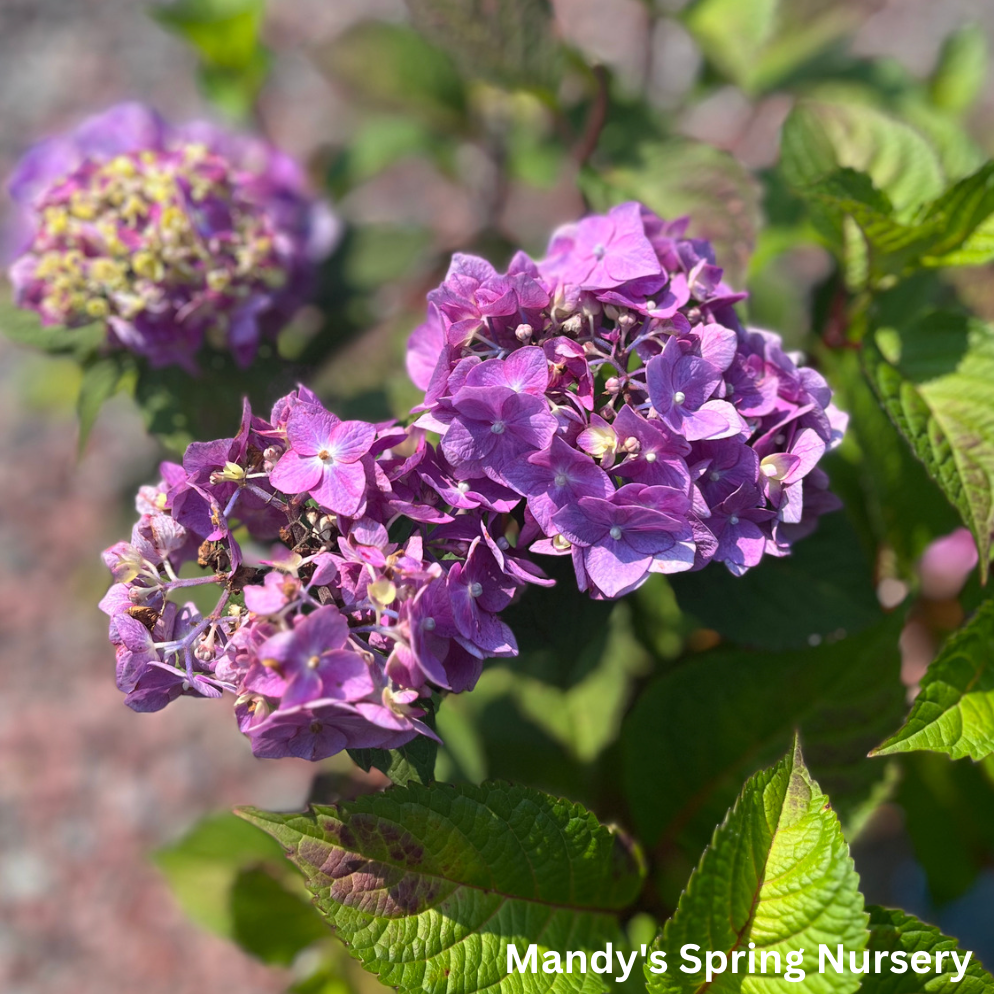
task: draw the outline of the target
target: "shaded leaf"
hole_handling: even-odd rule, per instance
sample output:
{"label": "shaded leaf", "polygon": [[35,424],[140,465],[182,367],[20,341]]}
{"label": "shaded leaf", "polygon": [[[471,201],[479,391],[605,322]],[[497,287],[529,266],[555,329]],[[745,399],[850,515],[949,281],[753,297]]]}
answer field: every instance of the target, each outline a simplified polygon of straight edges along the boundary
{"label": "shaded leaf", "polygon": [[901,762],[901,782],[895,798],[903,813],[904,825],[913,846],[915,859],[924,871],[931,900],[938,905],[944,905],[961,897],[974,885],[979,875],[994,859],[994,789],[979,766],[967,760],[952,762],[945,756],[923,752],[903,756]]}
{"label": "shaded leaf", "polygon": [[[506,947],[513,942],[523,956],[529,943],[557,951],[602,949],[605,941],[623,942],[616,915],[636,898],[642,879],[641,856],[621,834],[602,826],[584,808],[528,788],[491,781],[483,786],[413,785],[296,815],[282,815],[244,808],[241,815],[276,838],[303,873],[319,909],[362,965],[386,984],[402,991],[459,994],[494,988],[506,975]],[[599,991],[600,978],[578,974],[553,976],[523,973],[515,978],[517,991]]]}
{"label": "shaded leaf", "polygon": [[994,379],[994,331],[988,324],[950,312],[934,312],[901,329],[882,328],[864,342],[864,358],[868,375],[885,409],[974,535],[980,556],[981,578],[986,581],[994,522],[994,411],[990,386]]}
{"label": "shaded leaf", "polygon": [[880,620],[880,610],[872,582],[871,568],[844,513],[835,513],[822,517],[815,532],[797,543],[790,555],[782,558],[766,557],[742,577],[735,577],[723,567],[669,577],[680,607],[723,636],[745,646],[775,650],[802,647],[838,633],[854,634]]}
{"label": "shaded leaf", "polygon": [[[743,777],[784,750],[796,726],[804,732],[813,769],[833,792],[835,805],[845,820],[858,819],[861,807],[872,798],[885,775],[884,765],[864,761],[877,731],[902,712],[904,697],[897,642],[902,619],[896,614],[867,632],[811,649],[780,653],[717,650],[696,655],[648,684],[623,726],[623,775],[629,806],[640,838],[651,846],[699,846],[704,844]],[[649,781],[666,785],[666,790],[646,790]]]}
{"label": "shaded leaf", "polygon": [[327,936],[327,928],[314,908],[297,894],[292,893],[266,869],[258,868],[241,869],[235,879],[229,896],[232,924],[232,936],[239,945],[263,962],[284,966],[289,966],[301,950]]}
{"label": "shaded leaf", "polygon": [[979,761],[994,753],[994,600],[984,602],[965,626],[950,636],[922,679],[920,691],[903,726],[874,751],[876,755],[884,755],[917,750],[927,750],[946,753],[955,760],[966,756]]}
{"label": "shaded leaf", "polygon": [[[957,983],[953,979],[959,972],[951,955],[942,957],[941,973],[930,974],[927,980],[910,968],[902,974],[893,973],[884,968],[883,972],[867,974],[860,988],[860,994],[920,994],[924,989],[933,994],[988,994],[994,989],[994,980],[973,955],[962,979]],[[959,943],[954,939],[943,935],[938,928],[924,923],[904,911],[868,906],[870,937],[867,947],[871,954],[871,961],[876,962],[876,953],[902,951],[908,954],[907,962],[911,961],[912,954],[919,951],[928,953],[933,962],[937,952],[959,950]]]}
{"label": "shaded leaf", "polygon": [[[656,946],[667,953],[668,972],[654,975],[646,964],[647,989],[654,994],[699,994],[706,990],[721,992],[783,990],[782,978],[726,972],[709,980],[703,972],[689,975],[676,967],[684,944],[696,944],[704,951],[730,952],[755,946],[758,960],[762,950],[778,950],[782,963],[789,951],[816,948],[823,943],[859,953],[866,945],[868,936],[858,878],[836,816],[823,792],[805,767],[798,743],[775,767],[757,773],[745,784],[739,797],[718,828],[689,881],[673,917],[665,925]],[[847,969],[842,973],[808,974],[807,987],[821,994],[848,994],[859,988],[859,979]]]}

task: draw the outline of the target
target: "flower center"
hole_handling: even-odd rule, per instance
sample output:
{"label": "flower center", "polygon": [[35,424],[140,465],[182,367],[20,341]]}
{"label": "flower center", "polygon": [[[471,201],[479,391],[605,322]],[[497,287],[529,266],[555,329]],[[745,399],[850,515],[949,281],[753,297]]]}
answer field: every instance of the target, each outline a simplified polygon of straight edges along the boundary
{"label": "flower center", "polygon": [[682,391],[676,391],[673,395],[673,400],[674,404],[679,405],[683,404],[686,399],[686,394]]}
{"label": "flower center", "polygon": [[429,631],[434,631],[436,627],[436,620],[432,617],[426,617],[423,621],[422,626],[424,630]]}
{"label": "flower center", "polygon": [[555,474],[554,480],[556,487],[563,487],[567,485],[569,479],[567,475],[564,471],[560,471]]}
{"label": "flower center", "polygon": [[606,253],[605,247],[601,242],[594,245],[592,252],[593,256],[598,260],[602,260]]}
{"label": "flower center", "polygon": [[734,514],[730,516],[729,521],[733,526],[736,526],[740,520],[738,516]]}
{"label": "flower center", "polygon": [[318,452],[318,457],[322,462],[327,463],[333,463],[334,461],[333,457],[331,453],[328,449],[324,448]]}
{"label": "flower center", "polygon": [[477,598],[481,596],[483,592],[483,585],[477,581],[470,583],[468,588],[470,596],[474,598]]}
{"label": "flower center", "polygon": [[657,458],[657,454],[655,451],[651,451],[645,454],[645,461],[649,463],[655,462]]}
{"label": "flower center", "polygon": [[615,525],[610,528],[609,533],[611,538],[616,541],[621,539],[622,535],[622,531],[621,526]]}
{"label": "flower center", "polygon": [[155,316],[175,305],[174,301],[198,300],[198,319],[210,318],[212,310],[223,312],[256,287],[277,288],[285,283],[287,272],[276,251],[272,222],[246,198],[230,165],[201,144],[189,144],[179,149],[133,151],[101,163],[89,158],[47,192],[39,205],[40,225],[28,254],[35,261],[34,273],[43,314],[68,326],[114,317],[130,323],[145,311]]}
{"label": "flower center", "polygon": [[493,423],[491,427],[491,432],[495,434],[503,434],[505,430],[505,424],[502,420],[498,420]]}
{"label": "flower center", "polygon": [[309,669],[315,669],[319,666],[320,662],[320,656],[316,654],[309,657],[306,664]]}

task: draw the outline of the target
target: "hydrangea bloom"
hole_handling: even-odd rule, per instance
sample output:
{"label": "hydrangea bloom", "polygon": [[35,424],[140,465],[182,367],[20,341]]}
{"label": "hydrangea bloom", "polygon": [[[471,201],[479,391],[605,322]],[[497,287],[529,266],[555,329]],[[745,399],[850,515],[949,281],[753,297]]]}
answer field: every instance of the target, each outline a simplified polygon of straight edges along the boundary
{"label": "hydrangea bloom", "polygon": [[[108,548],[103,557],[115,580],[100,605],[110,617],[109,635],[117,655],[117,681],[128,705],[139,711],[158,710],[180,695],[211,697],[234,693],[237,721],[259,757],[294,756],[317,760],[347,748],[396,748],[419,734],[432,736],[422,701],[436,690],[459,692],[474,687],[485,658],[516,655],[515,637],[499,616],[525,582],[551,583],[511,548],[515,524],[503,513],[518,500],[516,493],[485,478],[472,488],[455,480],[445,457],[426,443],[423,430],[337,420],[308,390],[301,388],[276,403],[269,420],[254,416],[246,404],[236,437],[189,445],[182,464],[162,463],[160,484],[140,489],[131,539]],[[216,584],[221,589],[216,606],[205,616],[181,598],[188,587]],[[191,560],[201,566],[201,575],[180,574]]]}
{"label": "hydrangea bloom", "polygon": [[240,365],[250,363],[262,338],[275,335],[308,294],[315,262],[327,253],[336,236],[337,223],[327,206],[308,197],[303,173],[291,159],[258,138],[233,134],[203,122],[173,128],[141,104],[122,104],[82,123],[73,133],[41,142],[21,160],[9,182],[9,192],[20,209],[11,277],[19,306],[36,310],[45,323],[74,327],[103,320],[111,343],[147,357],[152,365],[180,364],[194,371],[194,357],[205,338],[230,348]]}
{"label": "hydrangea bloom", "polygon": [[409,338],[408,370],[425,394],[416,425],[441,434],[441,453],[463,492],[476,492],[486,484],[507,490],[524,508],[519,546],[544,554],[571,554],[579,586],[596,597],[616,597],[641,585],[651,573],[699,569],[715,559],[739,575],[768,555],[786,556],[793,541],[812,530],[819,515],[838,506],[817,463],[823,454],[840,442],[848,418],[834,407],[825,378],[784,351],[778,335],[742,326],[732,305],[745,296],[726,287],[709,243],[685,237],[687,219],[668,223],[634,201],[555,231],[545,259],[535,262],[519,251],[503,275],[481,259],[457,254],[442,285],[428,295],[428,318]]}

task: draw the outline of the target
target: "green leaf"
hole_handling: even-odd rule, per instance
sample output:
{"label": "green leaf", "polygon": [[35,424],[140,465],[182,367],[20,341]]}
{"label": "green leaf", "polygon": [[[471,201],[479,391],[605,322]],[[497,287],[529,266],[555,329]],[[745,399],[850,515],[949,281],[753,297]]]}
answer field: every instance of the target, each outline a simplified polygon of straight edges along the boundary
{"label": "green leaf", "polygon": [[220,69],[242,71],[252,68],[258,57],[259,33],[265,10],[265,0],[175,0],[168,4],[157,4],[150,7],[149,12],[158,22],[182,37],[196,49],[206,64]]}
{"label": "green leaf", "polygon": [[951,114],[962,115],[972,106],[981,92],[986,78],[988,57],[986,32],[979,24],[966,24],[948,36],[944,41],[936,67],[929,81],[929,95],[934,105]]}
{"label": "green leaf", "polygon": [[967,624],[948,639],[922,679],[920,691],[903,726],[874,751],[878,756],[918,750],[927,750],[946,753],[955,760],[965,757],[980,760],[994,753],[994,600],[984,602]]}
{"label": "green leaf", "polygon": [[[676,913],[665,925],[656,946],[667,954],[668,972],[654,975],[646,963],[647,988],[651,994],[688,994],[784,990],[782,980],[729,972],[706,979],[704,972],[689,975],[678,968],[683,945],[698,944],[702,950],[729,954],[755,945],[757,960],[763,951],[778,951],[783,963],[788,952],[815,949],[822,943],[860,953],[869,939],[859,881],[835,814],[827,798],[807,770],[796,740],[793,749],[776,766],[753,775],[715,833],[680,899]],[[806,988],[821,994],[848,994],[860,987],[858,978],[847,970],[842,973],[807,974]]]}
{"label": "green leaf", "polygon": [[77,410],[79,421],[79,451],[82,452],[102,405],[124,387],[126,379],[133,377],[135,370],[134,364],[130,361],[130,356],[118,352],[89,361],[84,365],[77,402]]}
{"label": "green leaf", "polygon": [[[975,956],[971,957],[965,973],[957,983],[953,978],[959,973],[952,955],[944,955],[942,959],[941,972],[933,973],[926,979],[910,969],[902,974],[891,973],[886,967],[879,973],[870,973],[863,979],[859,994],[919,994],[926,989],[931,994],[989,994],[994,988],[994,979],[983,967]],[[877,962],[877,955],[902,951],[907,954],[907,964],[915,952],[926,952],[934,962],[937,953],[960,951],[959,942],[942,934],[938,928],[924,923],[904,911],[868,906],[870,937],[868,945],[872,963]],[[880,959],[884,965],[889,961],[881,955]],[[960,963],[964,958],[964,953],[960,952]]]}
{"label": "green leaf", "polygon": [[797,103],[784,124],[781,147],[781,167],[787,180],[802,192],[842,168],[867,174],[876,190],[884,193],[900,219],[910,215],[921,205],[940,196],[944,187],[943,174],[936,154],[924,137],[911,126],[869,105],[857,103],[804,100]]}
{"label": "green leaf", "polygon": [[834,42],[858,22],[859,15],[852,4],[838,3],[831,4],[775,0],[697,0],[683,15],[684,22],[709,59],[723,73],[749,93],[755,94],[771,88]]}
{"label": "green leaf", "polygon": [[[534,678],[527,669],[529,656],[522,661],[521,672],[514,680],[512,691],[521,713],[568,749],[572,757],[582,763],[590,763],[617,737],[625,711],[631,698],[633,679],[650,671],[652,663],[648,653],[632,634],[630,606],[626,604],[609,604],[611,611],[603,630],[603,639],[596,639],[594,643],[596,665],[572,686],[562,689]],[[572,627],[564,620],[578,615],[559,615],[559,627]],[[588,611],[584,606],[580,616]]]}
{"label": "green leaf", "polygon": [[991,384],[994,380],[994,330],[988,324],[953,313],[934,312],[900,329],[882,328],[864,342],[864,361],[870,379],[885,409],[974,535],[979,552],[982,582],[986,582],[994,523],[994,405],[991,401]]}
{"label": "green leaf", "polygon": [[501,0],[500,4],[486,0],[406,0],[414,25],[429,39],[449,54],[467,78],[479,78],[507,87],[552,89],[557,81],[560,69],[560,48],[553,31],[553,13],[549,0]]}
{"label": "green leaf", "polygon": [[240,871],[245,868],[271,864],[278,868],[283,864],[282,851],[278,845],[228,812],[206,817],[180,840],[157,850],[153,855],[154,862],[164,874],[184,912],[199,925],[213,932],[231,937],[234,929],[230,903],[230,892]]}
{"label": "green leaf", "polygon": [[[895,575],[909,583],[917,582],[917,562],[930,541],[949,533],[959,525],[958,515],[921,463],[911,451],[883,409],[862,370],[859,354],[851,348],[824,352],[822,369],[836,392],[836,404],[851,415],[849,425],[841,447],[824,461],[833,489],[843,501],[847,511],[859,524],[863,547],[875,551],[882,546],[895,552]],[[935,273],[925,273],[899,285],[886,296],[907,305],[910,314],[921,308],[928,283],[935,281]]]}
{"label": "green leaf", "polygon": [[737,286],[742,284],[761,221],[761,189],[755,178],[733,157],[708,145],[682,140],[647,142],[638,147],[637,164],[611,167],[597,174],[588,172],[580,177],[584,190],[597,210],[631,199],[639,200],[664,217],[672,218],[687,214],[692,216],[691,234],[711,241],[731,283]]}
{"label": "green leaf", "polygon": [[[277,838],[303,873],[319,909],[364,968],[379,975],[381,982],[405,992],[459,994],[493,989],[506,978],[506,948],[512,942],[523,957],[526,945],[535,942],[541,950],[602,950],[606,941],[623,942],[617,915],[638,896],[643,874],[640,853],[619,833],[601,825],[584,808],[528,788],[492,781],[479,787],[446,785],[397,787],[330,807],[314,807],[306,814],[282,815],[244,808],[240,815]],[[522,973],[511,989],[519,991],[601,991],[601,979],[577,973],[552,975]]]}
{"label": "green leaf", "polygon": [[994,791],[981,766],[968,760],[952,762],[946,756],[928,752],[918,752],[901,757],[901,782],[894,799],[902,811],[905,830],[913,845],[915,860],[925,872],[929,897],[938,907],[962,897],[976,882],[979,874],[990,866],[994,858]]}
{"label": "green leaf", "polygon": [[327,76],[376,107],[404,112],[442,131],[459,132],[466,127],[466,98],[463,81],[449,57],[408,26],[377,21],[365,21],[356,25],[316,53],[316,64]]}
{"label": "green leaf", "polygon": [[853,635],[880,620],[880,610],[873,585],[871,568],[844,513],[833,513],[822,518],[815,533],[798,542],[789,556],[781,558],[768,557],[740,578],[721,568],[673,576],[669,580],[681,608],[723,636],[744,646],[774,650],[803,647],[842,631]]}
{"label": "green leaf", "polygon": [[43,326],[37,312],[18,308],[7,299],[0,302],[0,331],[10,340],[18,344],[29,346],[53,354],[68,354],[81,361],[93,355],[106,340],[106,330],[102,322],[79,328],[68,328],[60,326]]}
{"label": "green leaf", "polygon": [[292,893],[265,868],[242,869],[236,876],[229,896],[232,924],[232,937],[241,947],[266,963],[289,966],[300,951],[315,942],[327,937],[327,928],[313,907],[296,894]]}
{"label": "green leaf", "polygon": [[[811,649],[781,653],[717,650],[696,655],[648,684],[623,726],[623,777],[630,810],[640,839],[660,852],[678,844],[684,847],[703,844],[745,776],[783,751],[797,726],[805,735],[812,766],[833,793],[838,808],[848,821],[859,817],[860,808],[872,798],[885,772],[883,765],[863,761],[878,732],[903,711],[904,696],[897,643],[902,619],[896,614],[867,632]],[[666,785],[666,790],[646,790],[648,780]]]}

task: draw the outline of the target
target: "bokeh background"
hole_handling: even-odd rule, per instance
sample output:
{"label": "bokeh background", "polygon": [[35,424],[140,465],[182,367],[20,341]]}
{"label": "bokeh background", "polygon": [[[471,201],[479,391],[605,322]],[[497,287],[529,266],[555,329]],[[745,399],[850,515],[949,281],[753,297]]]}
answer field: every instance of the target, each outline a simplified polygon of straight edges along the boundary
{"label": "bokeh background", "polygon": [[[270,763],[253,759],[226,709],[183,698],[163,713],[138,717],[123,706],[114,685],[105,621],[95,608],[107,582],[97,554],[131,527],[133,489],[153,476],[160,453],[128,399],[115,398],[102,413],[80,458],[73,405],[79,374],[71,362],[44,357],[0,339],[0,908],[0,989],[7,994],[195,994],[222,989],[248,994],[285,991],[291,973],[257,964],[235,946],[189,924],[147,854],[179,837],[205,813],[243,803],[284,810],[301,806],[308,796],[314,769],[294,761]],[[347,321],[363,330],[319,370],[315,384],[330,403],[342,409],[403,406],[402,340],[447,253],[494,235],[539,250],[550,228],[583,210],[574,169],[540,148],[517,172],[529,181],[495,184],[493,162],[477,142],[453,142],[436,156],[419,144],[422,124],[415,112],[397,106],[372,137],[363,76],[377,67],[339,68],[341,39],[363,19],[404,22],[403,0],[270,0],[263,30],[272,70],[257,105],[258,122],[273,140],[305,161],[339,193],[336,208],[360,240],[345,276],[364,293]],[[0,177],[32,142],[122,98],[146,100],[174,121],[217,113],[197,89],[195,53],[151,19],[138,0],[0,0]],[[789,89],[756,94],[714,75],[678,14],[681,3],[634,0],[554,0],[558,31],[589,59],[609,67],[617,93],[639,92],[668,116],[671,131],[726,149],[747,166],[759,170],[775,162],[778,128],[794,99]],[[845,23],[837,44],[854,56],[889,60],[921,79],[933,69],[943,37],[964,22],[994,33],[994,5],[986,0],[849,0],[834,5]],[[898,809],[883,810],[856,850],[867,896],[936,919],[923,872],[914,859]],[[818,249],[807,247],[790,254],[772,282],[755,288],[771,322],[797,341],[805,330],[805,295],[830,266]],[[968,891],[940,911],[943,926],[992,962],[994,875],[988,869]],[[989,80],[969,125],[992,152],[994,78]],[[305,349],[311,327],[306,313],[285,349]],[[489,773],[485,755],[473,773]],[[729,194],[729,212],[743,209]]]}

